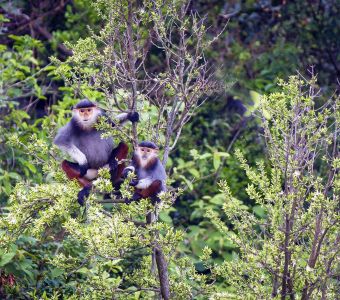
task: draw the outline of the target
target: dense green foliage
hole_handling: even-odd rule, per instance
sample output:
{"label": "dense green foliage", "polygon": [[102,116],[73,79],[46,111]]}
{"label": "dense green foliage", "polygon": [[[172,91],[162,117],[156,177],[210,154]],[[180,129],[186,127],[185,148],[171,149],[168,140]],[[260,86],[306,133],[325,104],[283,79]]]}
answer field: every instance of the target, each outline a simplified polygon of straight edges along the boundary
{"label": "dense green foliage", "polygon": [[240,260],[227,262],[213,269],[213,273],[226,278],[227,283],[241,294],[233,296],[240,299],[251,298],[261,299],[276,298],[286,295],[303,299],[335,299],[338,288],[336,277],[338,246],[338,234],[337,230],[339,195],[339,159],[337,153],[337,142],[339,115],[339,99],[332,99],[320,108],[316,107],[315,77],[307,83],[295,77],[291,77],[288,83],[280,82],[282,91],[263,97],[260,110],[266,139],[268,144],[269,162],[257,161],[256,168],[249,165],[240,150],[235,153],[250,182],[246,189],[249,198],[254,200],[260,209],[251,211],[232,194],[226,180],[220,183],[221,191],[226,198],[222,208],[237,234],[231,232],[221,221],[217,213],[211,210],[207,212],[212,221],[239,249]]}
{"label": "dense green foliage", "polygon": [[[159,279],[150,255],[157,246],[162,250],[168,263],[171,299],[335,299],[338,289],[339,215],[338,140],[339,104],[336,89],[339,72],[339,9],[334,1],[280,1],[191,1],[185,13],[180,9],[182,1],[126,1],[122,0],[16,1],[0,4],[0,170],[0,299],[152,299],[160,294]],[[124,110],[135,109],[142,115],[139,126],[115,130],[99,124],[115,141],[126,139],[131,146],[138,140],[152,139],[160,145],[169,176],[170,191],[162,196],[163,201],[155,208],[160,221],[145,226],[145,215],[155,209],[148,200],[130,204],[102,203],[103,194],[113,192],[107,172],[102,171],[85,209],[80,208],[76,200],[78,185],[66,179],[59,166],[63,154],[51,144],[56,131],[69,120],[71,107],[83,96],[98,101],[113,119],[118,106]],[[129,22],[129,2],[133,6],[133,22]],[[187,66],[185,76],[181,75],[181,66]],[[131,193],[124,184],[123,195]],[[305,75],[288,77],[298,71]],[[173,115],[175,126],[169,127]],[[133,65],[144,67],[132,70]],[[136,56],[131,58],[131,48]]]}

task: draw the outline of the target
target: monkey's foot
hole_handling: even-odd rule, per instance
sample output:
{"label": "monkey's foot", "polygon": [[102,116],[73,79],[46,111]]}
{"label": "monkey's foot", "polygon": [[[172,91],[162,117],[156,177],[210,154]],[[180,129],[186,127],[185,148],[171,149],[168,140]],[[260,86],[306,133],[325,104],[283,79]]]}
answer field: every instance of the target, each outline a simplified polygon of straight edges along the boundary
{"label": "monkey's foot", "polygon": [[91,186],[88,186],[84,187],[80,192],[79,190],[78,197],[78,203],[82,206],[84,206],[85,199],[89,196],[91,190]]}
{"label": "monkey's foot", "polygon": [[126,199],[128,198],[124,199],[125,204],[129,204],[128,205],[133,202],[132,201],[131,199]]}
{"label": "monkey's foot", "polygon": [[78,182],[82,187],[91,186],[91,181],[90,181],[83,177],[80,177],[80,168],[78,164],[76,163],[70,162],[66,160],[64,160],[61,165],[62,168],[65,173],[70,180],[75,179],[77,179]]}

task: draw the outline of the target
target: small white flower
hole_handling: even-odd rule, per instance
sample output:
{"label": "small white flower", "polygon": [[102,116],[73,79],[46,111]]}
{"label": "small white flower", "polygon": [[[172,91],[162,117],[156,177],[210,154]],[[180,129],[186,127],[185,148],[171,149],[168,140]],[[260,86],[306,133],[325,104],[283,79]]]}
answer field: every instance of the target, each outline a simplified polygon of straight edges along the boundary
{"label": "small white flower", "polygon": [[300,171],[296,170],[295,172],[294,170],[293,176],[295,177],[299,177],[301,175]]}
{"label": "small white flower", "polygon": [[307,263],[306,270],[308,272],[312,272],[313,271],[313,267],[312,269]]}

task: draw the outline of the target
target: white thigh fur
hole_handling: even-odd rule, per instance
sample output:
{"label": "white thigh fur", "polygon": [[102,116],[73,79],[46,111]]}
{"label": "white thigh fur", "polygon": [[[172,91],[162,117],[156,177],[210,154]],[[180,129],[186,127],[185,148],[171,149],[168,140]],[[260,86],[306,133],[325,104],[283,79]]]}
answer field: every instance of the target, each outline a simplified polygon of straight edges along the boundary
{"label": "white thigh fur", "polygon": [[79,150],[76,146],[73,145],[69,147],[63,146],[60,147],[61,149],[62,150],[69,154],[72,159],[80,165],[83,165],[87,163],[87,159],[84,153]]}
{"label": "white thigh fur", "polygon": [[[88,169],[87,172],[84,177],[89,180],[92,180],[98,177],[98,169]],[[105,168],[109,169],[109,165],[107,164],[102,167],[103,168]]]}
{"label": "white thigh fur", "polygon": [[95,179],[98,175],[98,170],[96,169],[88,169],[87,172],[84,177],[89,180],[91,180]]}
{"label": "white thigh fur", "polygon": [[151,185],[153,181],[151,178],[145,178],[140,180],[139,179],[138,185],[137,183],[136,188],[141,189],[145,189],[149,187]]}

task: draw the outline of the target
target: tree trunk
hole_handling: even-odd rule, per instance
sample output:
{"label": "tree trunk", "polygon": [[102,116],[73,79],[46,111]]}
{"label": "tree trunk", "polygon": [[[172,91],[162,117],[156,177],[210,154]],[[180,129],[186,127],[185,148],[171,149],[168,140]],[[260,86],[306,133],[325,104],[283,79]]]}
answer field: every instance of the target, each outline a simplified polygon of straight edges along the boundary
{"label": "tree trunk", "polygon": [[170,298],[170,291],[168,273],[167,266],[168,268],[167,263],[162,250],[160,246],[159,245],[155,246],[155,255],[157,266],[160,283],[161,294],[164,300],[169,300]]}

